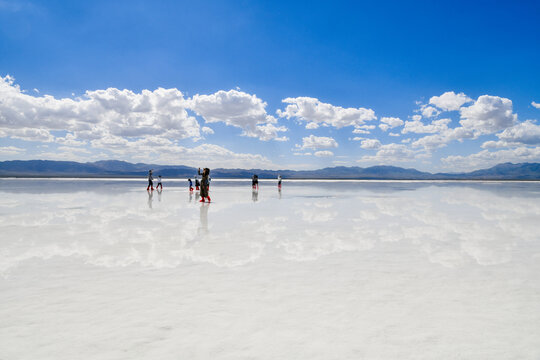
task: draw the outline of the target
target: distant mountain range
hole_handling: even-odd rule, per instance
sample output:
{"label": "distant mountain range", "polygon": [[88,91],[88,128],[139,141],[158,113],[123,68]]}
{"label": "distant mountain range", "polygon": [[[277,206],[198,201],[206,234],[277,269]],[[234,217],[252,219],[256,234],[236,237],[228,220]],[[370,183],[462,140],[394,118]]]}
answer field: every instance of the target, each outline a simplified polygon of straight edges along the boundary
{"label": "distant mountain range", "polygon": [[[463,173],[432,173],[392,166],[352,167],[332,167],[315,170],[278,170],[246,169],[227,169],[219,168],[211,170],[211,176],[215,178],[249,178],[256,173],[261,179],[268,178],[275,179],[279,173],[283,178],[296,179],[354,179],[409,180],[528,180],[540,180],[540,163],[522,163],[518,164],[504,163],[490,168]],[[155,175],[161,175],[165,178],[185,178],[192,177],[196,174],[197,168],[179,165],[163,165],[139,163],[135,164],[123,161],[113,160],[84,163],[64,161],[34,160],[27,161],[6,161],[0,162],[0,177],[141,177],[145,177],[149,169],[153,169]]]}

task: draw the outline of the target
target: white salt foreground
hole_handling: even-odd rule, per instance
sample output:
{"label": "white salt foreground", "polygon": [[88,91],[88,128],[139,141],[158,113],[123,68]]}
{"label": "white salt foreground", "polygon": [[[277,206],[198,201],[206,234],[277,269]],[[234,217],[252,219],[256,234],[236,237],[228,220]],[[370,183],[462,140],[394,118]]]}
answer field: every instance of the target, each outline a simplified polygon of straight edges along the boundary
{"label": "white salt foreground", "polygon": [[280,195],[274,183],[263,182],[257,195],[246,182],[212,182],[212,205],[202,205],[189,195],[183,183],[166,183],[162,194],[147,195],[145,182],[100,181],[0,180],[0,359],[430,359],[540,359],[540,183],[286,182]]}

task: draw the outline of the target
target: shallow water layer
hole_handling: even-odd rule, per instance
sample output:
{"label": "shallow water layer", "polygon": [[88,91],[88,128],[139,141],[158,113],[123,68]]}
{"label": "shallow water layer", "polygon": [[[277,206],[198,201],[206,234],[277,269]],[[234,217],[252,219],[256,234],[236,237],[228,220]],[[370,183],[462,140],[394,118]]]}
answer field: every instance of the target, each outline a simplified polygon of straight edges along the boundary
{"label": "shallow water layer", "polygon": [[212,181],[212,204],[200,204],[196,193],[189,194],[184,182],[164,182],[164,191],[147,193],[145,181],[0,179],[0,359],[446,359],[540,359],[540,182],[285,182],[280,193],[274,182],[261,182],[259,192],[253,192],[248,182]]}

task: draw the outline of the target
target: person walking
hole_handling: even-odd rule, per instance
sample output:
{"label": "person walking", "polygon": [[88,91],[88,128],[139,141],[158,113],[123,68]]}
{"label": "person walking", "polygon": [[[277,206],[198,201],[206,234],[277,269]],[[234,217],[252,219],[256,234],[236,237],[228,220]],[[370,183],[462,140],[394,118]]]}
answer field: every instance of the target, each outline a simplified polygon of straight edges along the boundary
{"label": "person walking", "polygon": [[282,179],[281,175],[278,175],[278,189],[281,189],[282,183]]}
{"label": "person walking", "polygon": [[207,198],[210,204],[211,200],[209,196],[209,179],[210,169],[208,168],[204,168],[202,174],[200,167],[198,170],[198,174],[202,176],[200,188],[200,192],[201,200],[198,202],[205,202],[205,198]]}
{"label": "person walking", "polygon": [[162,179],[161,175],[158,175],[158,183],[156,187],[156,191],[157,190],[161,187],[161,191],[163,189],[162,184]]}
{"label": "person walking", "polygon": [[151,187],[152,192],[154,190],[153,183],[153,181],[152,170],[149,170],[148,179],[149,184],[148,182],[147,192]]}
{"label": "person walking", "polygon": [[193,183],[191,179],[190,178],[188,179],[189,185],[189,191],[192,192],[193,192]]}

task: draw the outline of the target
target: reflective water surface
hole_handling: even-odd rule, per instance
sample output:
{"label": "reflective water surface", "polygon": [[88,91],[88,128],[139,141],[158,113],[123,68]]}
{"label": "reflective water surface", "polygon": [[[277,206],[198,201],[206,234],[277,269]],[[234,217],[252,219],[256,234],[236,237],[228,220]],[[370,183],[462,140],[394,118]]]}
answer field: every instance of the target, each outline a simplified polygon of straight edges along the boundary
{"label": "reflective water surface", "polygon": [[539,359],[540,351],[540,182],[285,182],[280,192],[275,182],[260,182],[260,191],[253,191],[248,182],[213,180],[211,188],[212,204],[201,204],[197,193],[188,193],[187,182],[164,182],[164,191],[147,192],[145,181],[0,179],[0,358],[13,359],[181,359],[270,359],[283,358],[306,359]]}

